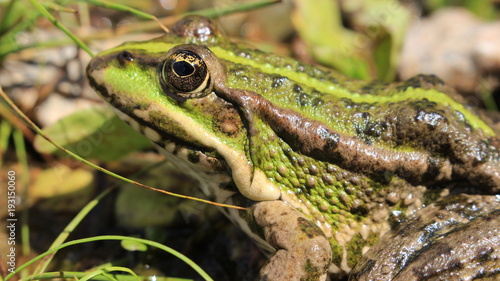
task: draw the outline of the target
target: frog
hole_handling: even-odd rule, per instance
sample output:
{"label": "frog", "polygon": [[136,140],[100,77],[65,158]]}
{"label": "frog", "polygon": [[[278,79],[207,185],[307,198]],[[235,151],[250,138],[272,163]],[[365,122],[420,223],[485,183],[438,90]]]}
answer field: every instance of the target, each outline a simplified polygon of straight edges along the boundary
{"label": "frog", "polygon": [[[128,42],[100,53],[91,60],[86,71],[90,85],[113,109],[120,118],[148,138],[165,157],[198,182],[202,191],[210,200],[243,208],[220,208],[222,212],[249,236],[269,258],[258,274],[257,280],[341,280],[350,276],[352,280],[391,280],[407,269],[412,273],[403,276],[419,279],[444,272],[472,277],[500,276],[499,267],[500,145],[493,122],[480,110],[466,104],[458,94],[433,75],[418,75],[406,81],[387,83],[351,79],[333,70],[260,50],[248,44],[229,40],[214,20],[193,15],[180,19],[165,35],[148,41]],[[422,254],[449,263],[415,262]],[[451,237],[445,248],[437,246],[447,237]],[[417,268],[426,268],[425,272],[415,273]]]}

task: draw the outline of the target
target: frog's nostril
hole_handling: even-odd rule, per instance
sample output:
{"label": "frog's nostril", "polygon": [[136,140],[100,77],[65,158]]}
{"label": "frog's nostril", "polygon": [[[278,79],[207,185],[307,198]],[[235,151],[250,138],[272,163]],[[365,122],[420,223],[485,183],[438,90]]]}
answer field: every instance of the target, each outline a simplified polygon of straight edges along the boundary
{"label": "frog's nostril", "polygon": [[102,58],[103,57],[97,56],[93,58],[89,63],[86,70],[88,75],[107,66],[107,61]]}
{"label": "frog's nostril", "polygon": [[94,58],[94,59],[91,60],[87,66],[86,71],[88,77],[91,77],[95,69],[97,69],[97,68],[99,64],[99,60]]}
{"label": "frog's nostril", "polygon": [[134,57],[130,52],[126,51],[121,51],[117,56],[118,61],[122,64],[133,61],[134,59]]}

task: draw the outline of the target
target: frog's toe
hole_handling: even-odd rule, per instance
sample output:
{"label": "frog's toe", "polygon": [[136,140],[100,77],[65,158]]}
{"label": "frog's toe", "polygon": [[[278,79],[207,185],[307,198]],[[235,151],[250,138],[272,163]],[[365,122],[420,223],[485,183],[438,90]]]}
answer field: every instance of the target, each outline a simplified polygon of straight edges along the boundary
{"label": "frog's toe", "polygon": [[261,270],[260,275],[260,280],[271,280],[275,281],[284,280],[288,281],[299,280],[326,280],[327,275],[327,271],[331,261],[331,248],[329,242],[322,231],[302,214],[290,205],[282,201],[265,201],[256,204],[253,208],[253,212],[256,224],[262,228],[262,232],[266,241],[278,251],[272,256]]}

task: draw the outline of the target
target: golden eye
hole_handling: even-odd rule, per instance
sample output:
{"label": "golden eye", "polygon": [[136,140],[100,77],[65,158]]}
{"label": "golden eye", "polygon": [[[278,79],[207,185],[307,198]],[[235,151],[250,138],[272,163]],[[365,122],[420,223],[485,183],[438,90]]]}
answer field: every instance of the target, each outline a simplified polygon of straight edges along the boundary
{"label": "golden eye", "polygon": [[161,71],[162,81],[174,92],[172,93],[185,98],[199,97],[200,95],[204,93],[209,84],[209,73],[206,65],[202,58],[195,52],[188,50],[179,50],[168,57],[164,62]]}

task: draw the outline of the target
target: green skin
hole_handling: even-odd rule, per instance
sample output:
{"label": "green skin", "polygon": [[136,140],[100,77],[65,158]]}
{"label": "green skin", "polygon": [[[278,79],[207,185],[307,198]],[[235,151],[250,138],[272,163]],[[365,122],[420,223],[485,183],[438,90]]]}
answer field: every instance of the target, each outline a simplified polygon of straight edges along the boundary
{"label": "green skin", "polygon": [[[434,76],[419,76],[405,82],[391,85],[351,80],[331,70],[326,70],[229,42],[210,20],[198,17],[188,17],[177,23],[170,34],[148,42],[130,42],[100,54],[90,62],[87,72],[91,86],[116,109],[120,117],[147,136],[175,163],[200,180],[203,191],[213,200],[250,207],[248,211],[223,210],[229,216],[267,250],[276,251],[260,274],[262,280],[324,280],[329,277],[341,277],[348,273],[368,247],[376,242],[381,235],[427,204],[443,198],[457,184],[479,194],[498,194],[500,184],[499,143],[487,120],[479,118],[479,113],[457,102],[458,98]],[[178,70],[169,67],[180,61]]]}

